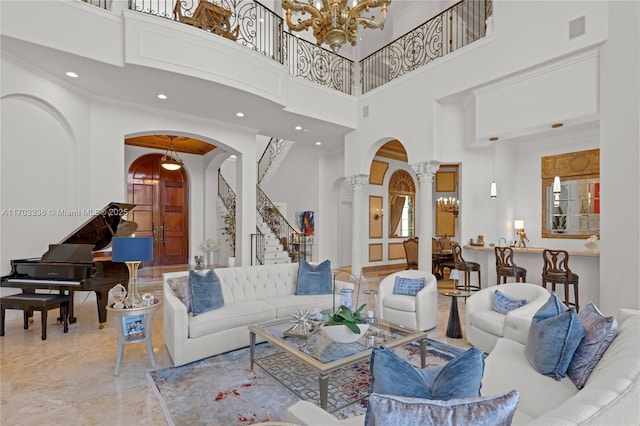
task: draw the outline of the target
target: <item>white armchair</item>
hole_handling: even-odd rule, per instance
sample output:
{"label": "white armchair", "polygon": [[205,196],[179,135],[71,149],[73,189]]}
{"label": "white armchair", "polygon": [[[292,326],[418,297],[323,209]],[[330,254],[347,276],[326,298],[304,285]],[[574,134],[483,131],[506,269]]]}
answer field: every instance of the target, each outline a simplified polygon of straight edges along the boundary
{"label": "white armchair", "polygon": [[[539,285],[524,283],[509,283],[485,288],[471,295],[467,300],[465,308],[465,329],[468,342],[486,353],[490,353],[501,336],[526,345],[528,333],[532,318],[537,311],[548,299],[550,295],[549,291]],[[515,299],[525,299],[527,304],[511,311],[504,315],[493,310],[494,302],[494,293],[497,289],[509,297]]]}
{"label": "white armchair", "polygon": [[[387,275],[380,283],[378,291],[378,300],[376,308],[376,314],[378,318],[410,328],[422,331],[432,329],[437,325],[437,281],[434,275],[426,271],[420,270],[406,270]],[[397,276],[409,278],[425,278],[425,284],[415,297],[413,296],[393,294],[395,280]]]}

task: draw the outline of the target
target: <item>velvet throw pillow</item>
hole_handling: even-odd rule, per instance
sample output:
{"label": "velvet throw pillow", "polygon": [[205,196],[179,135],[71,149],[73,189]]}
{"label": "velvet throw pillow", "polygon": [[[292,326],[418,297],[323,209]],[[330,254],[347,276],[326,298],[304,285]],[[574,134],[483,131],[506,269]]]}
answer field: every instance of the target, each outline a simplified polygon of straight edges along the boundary
{"label": "velvet throw pillow", "polygon": [[577,348],[586,333],[574,308],[568,309],[553,292],[548,300],[533,316],[525,349],[526,357],[535,370],[544,375],[560,380],[566,376],[569,364]]}
{"label": "velvet throw pillow", "polygon": [[524,299],[513,299],[498,290],[494,291],[494,303],[493,310],[501,314],[505,315],[510,311],[526,305],[527,301]]}
{"label": "velvet throw pillow", "polygon": [[[441,367],[418,369],[400,357],[390,349],[383,347],[373,348],[370,364],[370,370],[372,378],[370,393],[375,393],[406,397],[440,400],[447,400],[457,398],[476,397],[480,396],[481,382],[484,370],[484,358],[482,352],[475,348],[468,349]],[[368,409],[366,418],[370,417]]]}
{"label": "velvet throw pillow", "polygon": [[331,265],[329,260],[326,260],[316,266],[309,264],[306,260],[302,259],[299,264],[297,284],[296,291],[296,295],[307,295],[332,294],[332,284]]}
{"label": "velvet throw pillow", "polygon": [[204,275],[194,271],[189,271],[189,285],[191,290],[192,304],[192,312],[194,316],[220,308],[225,305],[222,293],[221,284],[218,277],[211,268]]}
{"label": "velvet throw pillow", "polygon": [[594,304],[590,302],[579,312],[578,316],[585,330],[585,336],[576,350],[570,363],[568,368],[567,375],[574,383],[578,389],[582,389],[591,373],[615,337],[617,332],[617,322],[613,316],[604,316]]}
{"label": "velvet throw pillow", "polygon": [[370,413],[365,424],[369,426],[404,426],[408,425],[439,426],[453,426],[470,425],[477,426],[510,426],[519,400],[519,391],[513,390],[507,393],[499,395],[456,399],[451,399],[446,401],[384,395],[374,393],[369,396],[368,403]]}
{"label": "velvet throw pillow", "polygon": [[416,296],[418,292],[424,288],[425,279],[424,277],[416,278],[411,278],[396,276],[394,285],[393,294],[407,295],[412,296]]}
{"label": "velvet throw pillow", "polygon": [[192,308],[191,291],[189,284],[189,276],[179,276],[181,277],[169,278],[167,279],[167,283],[173,291],[178,299],[186,306],[188,312],[192,312]]}

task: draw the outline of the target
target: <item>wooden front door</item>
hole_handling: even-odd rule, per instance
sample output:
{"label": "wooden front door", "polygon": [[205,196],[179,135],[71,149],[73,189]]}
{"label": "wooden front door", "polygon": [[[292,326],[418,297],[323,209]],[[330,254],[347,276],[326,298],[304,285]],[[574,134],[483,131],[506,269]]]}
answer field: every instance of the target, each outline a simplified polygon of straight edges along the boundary
{"label": "wooden front door", "polygon": [[129,201],[137,206],[129,213],[130,219],[139,224],[135,236],[152,236],[154,240],[154,261],[149,264],[158,265],[188,264],[188,178],[184,168],[174,171],[168,171],[160,166],[161,154],[148,154],[137,159],[131,164],[128,174],[128,195]]}

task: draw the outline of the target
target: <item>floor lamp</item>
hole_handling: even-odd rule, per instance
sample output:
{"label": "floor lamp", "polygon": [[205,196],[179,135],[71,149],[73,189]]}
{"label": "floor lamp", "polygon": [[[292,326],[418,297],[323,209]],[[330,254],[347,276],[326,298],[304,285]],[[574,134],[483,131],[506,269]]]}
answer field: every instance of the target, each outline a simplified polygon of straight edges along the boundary
{"label": "floor lamp", "polygon": [[153,237],[114,237],[112,240],[112,262],[124,262],[127,266],[129,272],[128,293],[125,300],[125,307],[130,309],[142,306],[142,300],[137,290],[137,271],[142,261],[153,260]]}

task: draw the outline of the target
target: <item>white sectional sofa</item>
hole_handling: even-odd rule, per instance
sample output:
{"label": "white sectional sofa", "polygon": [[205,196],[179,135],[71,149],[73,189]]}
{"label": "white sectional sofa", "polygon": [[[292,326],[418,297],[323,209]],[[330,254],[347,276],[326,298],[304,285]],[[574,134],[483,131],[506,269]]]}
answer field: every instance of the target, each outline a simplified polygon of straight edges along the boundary
{"label": "white sectional sofa", "polygon": [[[174,365],[178,366],[249,345],[249,325],[289,316],[297,311],[318,307],[323,310],[332,309],[333,303],[333,295],[295,295],[298,273],[298,263],[215,269],[221,283],[224,307],[195,316],[188,312],[186,307],[167,283],[167,279],[188,276],[188,271],[165,273],[163,278],[164,298],[163,310],[164,330],[164,339]],[[346,282],[336,281],[336,294],[342,288],[354,285]]]}
{"label": "white sectional sofa", "polygon": [[[578,390],[568,377],[558,381],[536,372],[526,359],[524,351],[525,345],[505,337],[498,339],[496,345],[486,359],[481,391],[482,396],[496,395],[515,389],[519,391],[520,397],[513,425],[563,426],[570,425],[630,426],[640,424],[640,311],[622,309],[617,313],[618,329],[617,335],[589,377],[583,389]],[[308,401],[300,401],[288,408],[287,417],[290,422],[305,425],[363,424],[364,416],[340,420]]]}

